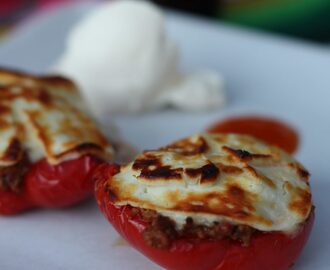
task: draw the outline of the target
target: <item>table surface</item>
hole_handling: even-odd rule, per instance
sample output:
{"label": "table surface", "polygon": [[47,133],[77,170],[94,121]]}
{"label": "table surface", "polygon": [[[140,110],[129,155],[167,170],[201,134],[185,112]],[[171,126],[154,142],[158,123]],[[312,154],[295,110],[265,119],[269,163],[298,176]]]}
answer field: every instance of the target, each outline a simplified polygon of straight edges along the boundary
{"label": "table surface", "polygon": [[[182,52],[182,68],[188,71],[205,67],[210,67],[222,73],[227,80],[228,105],[224,110],[198,113],[186,113],[169,110],[132,116],[104,116],[101,122],[106,125],[110,120],[118,125],[124,138],[141,149],[157,147],[170,141],[202,130],[214,121],[227,116],[249,113],[256,113],[278,117],[287,121],[297,128],[302,138],[297,157],[312,173],[311,183],[316,210],[316,221],[312,235],[302,255],[293,269],[298,270],[329,270],[328,261],[330,249],[330,217],[328,207],[330,203],[330,182],[328,178],[330,155],[330,51],[318,46],[219,24],[171,13],[168,17],[168,31],[179,44]],[[160,269],[127,245],[123,244],[119,237],[98,211],[94,201],[90,200],[78,206],[62,210],[42,210],[30,212],[16,217],[0,217],[0,269],[25,269],[89,269],[156,269]],[[65,37],[71,26],[96,4],[81,4],[68,6],[42,16],[32,19],[29,23],[17,28],[0,46],[0,65],[43,73],[48,72],[65,46]]]}

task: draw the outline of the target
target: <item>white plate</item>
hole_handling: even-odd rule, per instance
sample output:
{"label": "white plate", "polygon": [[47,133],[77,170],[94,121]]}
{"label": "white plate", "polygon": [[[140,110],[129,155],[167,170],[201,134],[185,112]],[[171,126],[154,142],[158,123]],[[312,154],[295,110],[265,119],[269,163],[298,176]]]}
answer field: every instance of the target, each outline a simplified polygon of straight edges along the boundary
{"label": "white plate", "polygon": [[[302,139],[301,147],[297,156],[311,171],[314,200],[316,207],[316,221],[312,235],[294,270],[329,270],[330,238],[330,215],[329,211],[330,197],[329,165],[330,159],[330,52],[320,47],[249,31],[172,14],[169,15],[168,26],[170,32],[180,45],[183,53],[183,68],[192,69],[203,67],[211,67],[223,73],[228,83],[229,102],[226,110],[192,114],[168,111],[135,116],[115,117],[115,121],[128,141],[143,149],[157,147],[172,140],[201,130],[214,121],[228,115],[244,113],[260,113],[279,117],[293,124],[300,132]],[[98,211],[94,202],[90,201],[79,206],[64,210],[43,210],[30,212],[20,216],[0,219],[0,269],[81,269],[142,269],[146,270],[159,268],[128,246],[118,244],[118,236]],[[90,4],[67,6],[45,16],[35,18],[19,29],[4,43],[0,44],[0,65],[14,67],[36,72],[45,72],[53,63],[64,47],[64,38],[71,25],[94,6]]]}

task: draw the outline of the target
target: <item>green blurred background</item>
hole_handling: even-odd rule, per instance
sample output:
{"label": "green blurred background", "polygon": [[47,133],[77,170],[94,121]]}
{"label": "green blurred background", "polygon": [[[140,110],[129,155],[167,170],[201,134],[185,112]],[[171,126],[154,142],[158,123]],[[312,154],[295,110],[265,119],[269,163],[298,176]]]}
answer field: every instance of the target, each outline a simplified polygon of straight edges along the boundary
{"label": "green blurred background", "polygon": [[[306,39],[318,42],[330,42],[330,0],[153,0],[153,1],[166,7],[174,8],[215,19],[245,26],[288,35]],[[36,13],[49,8],[67,4],[74,2],[93,1],[114,1],[112,0],[0,0],[0,32],[6,32],[19,22]]]}
{"label": "green blurred background", "polygon": [[156,0],[154,1],[168,7],[172,7],[197,14],[216,18],[224,21],[279,33],[320,42],[330,42],[330,0],[215,0],[200,1],[196,0],[187,1],[183,0]]}

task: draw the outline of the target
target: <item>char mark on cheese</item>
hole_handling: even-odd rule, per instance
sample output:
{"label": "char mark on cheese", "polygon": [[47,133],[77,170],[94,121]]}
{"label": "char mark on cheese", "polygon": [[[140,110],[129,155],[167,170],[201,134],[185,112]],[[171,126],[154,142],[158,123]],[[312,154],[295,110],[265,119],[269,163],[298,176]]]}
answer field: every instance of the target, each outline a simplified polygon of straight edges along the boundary
{"label": "char mark on cheese", "polygon": [[177,152],[183,155],[196,155],[205,153],[208,151],[209,147],[206,140],[202,137],[198,137],[195,141],[192,141],[188,139],[183,139],[177,142],[160,149],[161,150],[165,150]]}
{"label": "char mark on cheese", "polygon": [[[56,155],[56,158],[60,158],[67,155],[71,152],[85,154],[96,154],[103,151],[102,147],[100,145],[93,143],[81,143],[83,144],[75,145],[73,149],[68,149],[68,150],[60,154]],[[101,158],[102,156],[100,155],[96,155],[99,156]]]}
{"label": "char mark on cheese", "polygon": [[253,155],[249,152],[245,150],[233,149],[228,147],[224,147],[227,149],[233,154],[239,158],[242,159],[250,159],[252,156]]}
{"label": "char mark on cheese", "polygon": [[28,155],[23,155],[23,158],[18,162],[13,165],[9,166],[0,166],[0,190],[3,191],[7,191],[20,192],[21,190],[25,174],[26,174],[29,166],[29,162],[27,156]]}
{"label": "char mark on cheese", "polygon": [[153,167],[159,167],[161,164],[160,159],[156,157],[151,155],[146,155],[146,157],[140,158],[135,160],[132,166],[133,169],[135,170],[139,170],[148,169],[152,166]]}
{"label": "char mark on cheese", "polygon": [[44,89],[39,89],[41,90],[37,92],[37,98],[42,104],[46,105],[46,106],[51,104],[53,99],[52,100],[52,96]]}
{"label": "char mark on cheese", "polygon": [[7,161],[14,161],[19,160],[22,156],[22,152],[23,152],[21,144],[19,140],[17,139],[13,139],[10,143],[4,154],[2,158],[2,160]]}
{"label": "char mark on cheese", "polygon": [[248,152],[250,151],[239,149],[234,149],[227,146],[223,146],[223,149],[229,153],[240,159],[244,161],[249,161],[255,158],[268,158],[272,157],[270,155],[262,154],[255,154]]}
{"label": "char mark on cheese", "polygon": [[266,176],[262,174],[258,173],[258,171],[251,166],[250,165],[246,165],[245,168],[248,172],[252,174],[255,178],[260,180],[270,187],[275,189],[276,187],[276,186],[273,180]]}
{"label": "char mark on cheese", "polygon": [[185,172],[191,177],[195,178],[198,176],[200,176],[200,183],[210,182],[214,182],[219,176],[220,172],[219,168],[212,163],[210,161],[210,163],[205,165],[200,168],[189,168],[185,169]]}
{"label": "char mark on cheese", "polygon": [[298,173],[300,177],[304,179],[308,179],[310,175],[310,173],[306,170],[300,167],[296,170],[298,170]]}
{"label": "char mark on cheese", "polygon": [[181,177],[181,175],[182,169],[172,169],[171,166],[163,166],[153,169],[142,169],[139,176],[141,178],[152,180],[153,179],[164,179],[168,180],[173,179],[180,179]]}
{"label": "char mark on cheese", "polygon": [[138,159],[133,163],[132,167],[134,170],[138,170],[140,171],[139,178],[150,180],[164,179],[168,180],[175,179],[179,179],[181,178],[182,168],[176,169],[171,168],[171,166],[165,165],[163,165],[161,160],[157,157],[152,155],[151,153],[147,153],[143,158]]}
{"label": "char mark on cheese", "polygon": [[[11,112],[10,108],[9,107],[4,105],[0,105],[0,115],[5,114],[7,114]],[[1,92],[1,88],[0,90]]]}
{"label": "char mark on cheese", "polygon": [[243,173],[243,169],[240,168],[236,166],[225,165],[221,163],[218,163],[217,166],[220,170],[222,172],[228,174],[238,174]]}
{"label": "char mark on cheese", "polygon": [[290,167],[295,170],[296,170],[298,176],[305,181],[307,181],[309,179],[310,175],[310,173],[298,163],[297,162],[293,162],[289,164],[289,168]]}

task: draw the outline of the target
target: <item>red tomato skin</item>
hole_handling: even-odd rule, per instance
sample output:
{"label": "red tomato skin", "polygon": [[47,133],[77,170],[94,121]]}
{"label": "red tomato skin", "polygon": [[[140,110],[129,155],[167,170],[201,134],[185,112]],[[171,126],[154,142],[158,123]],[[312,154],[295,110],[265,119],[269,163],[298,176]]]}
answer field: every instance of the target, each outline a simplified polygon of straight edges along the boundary
{"label": "red tomato skin", "polygon": [[295,129],[283,122],[279,120],[273,118],[255,115],[247,115],[241,116],[231,117],[215,123],[207,129],[208,132],[213,133],[230,133],[247,134],[253,136],[270,144],[276,145],[289,153],[293,154],[297,150],[299,143],[299,136]]}
{"label": "red tomato skin", "polygon": [[0,215],[13,215],[27,210],[35,207],[35,206],[28,198],[23,188],[23,191],[19,193],[14,192],[10,191],[0,191]]}
{"label": "red tomato skin", "polygon": [[94,186],[93,178],[91,176],[96,167],[102,163],[102,161],[91,156],[86,155],[76,159],[65,161],[57,165],[51,165],[44,159],[43,159],[32,165],[32,166],[25,178],[26,189],[27,195],[31,201],[38,206],[52,208],[69,206],[77,203],[87,198],[93,194]]}
{"label": "red tomato skin", "polygon": [[169,250],[154,249],[146,244],[143,238],[142,233],[146,226],[144,222],[138,218],[131,218],[129,206],[115,206],[105,187],[108,177],[117,173],[118,167],[114,165],[101,165],[95,174],[97,179],[95,188],[97,202],[102,212],[122,237],[126,239],[130,244],[151,260],[163,267],[169,270],[259,270],[263,269],[282,270],[288,269],[295,261],[301,252],[306,242],[311,231],[314,220],[314,211],[312,211],[310,216],[299,233],[294,236],[290,236],[280,233],[255,233],[252,238],[249,247],[242,247],[241,244],[230,240],[205,240],[183,239],[176,240]]}

